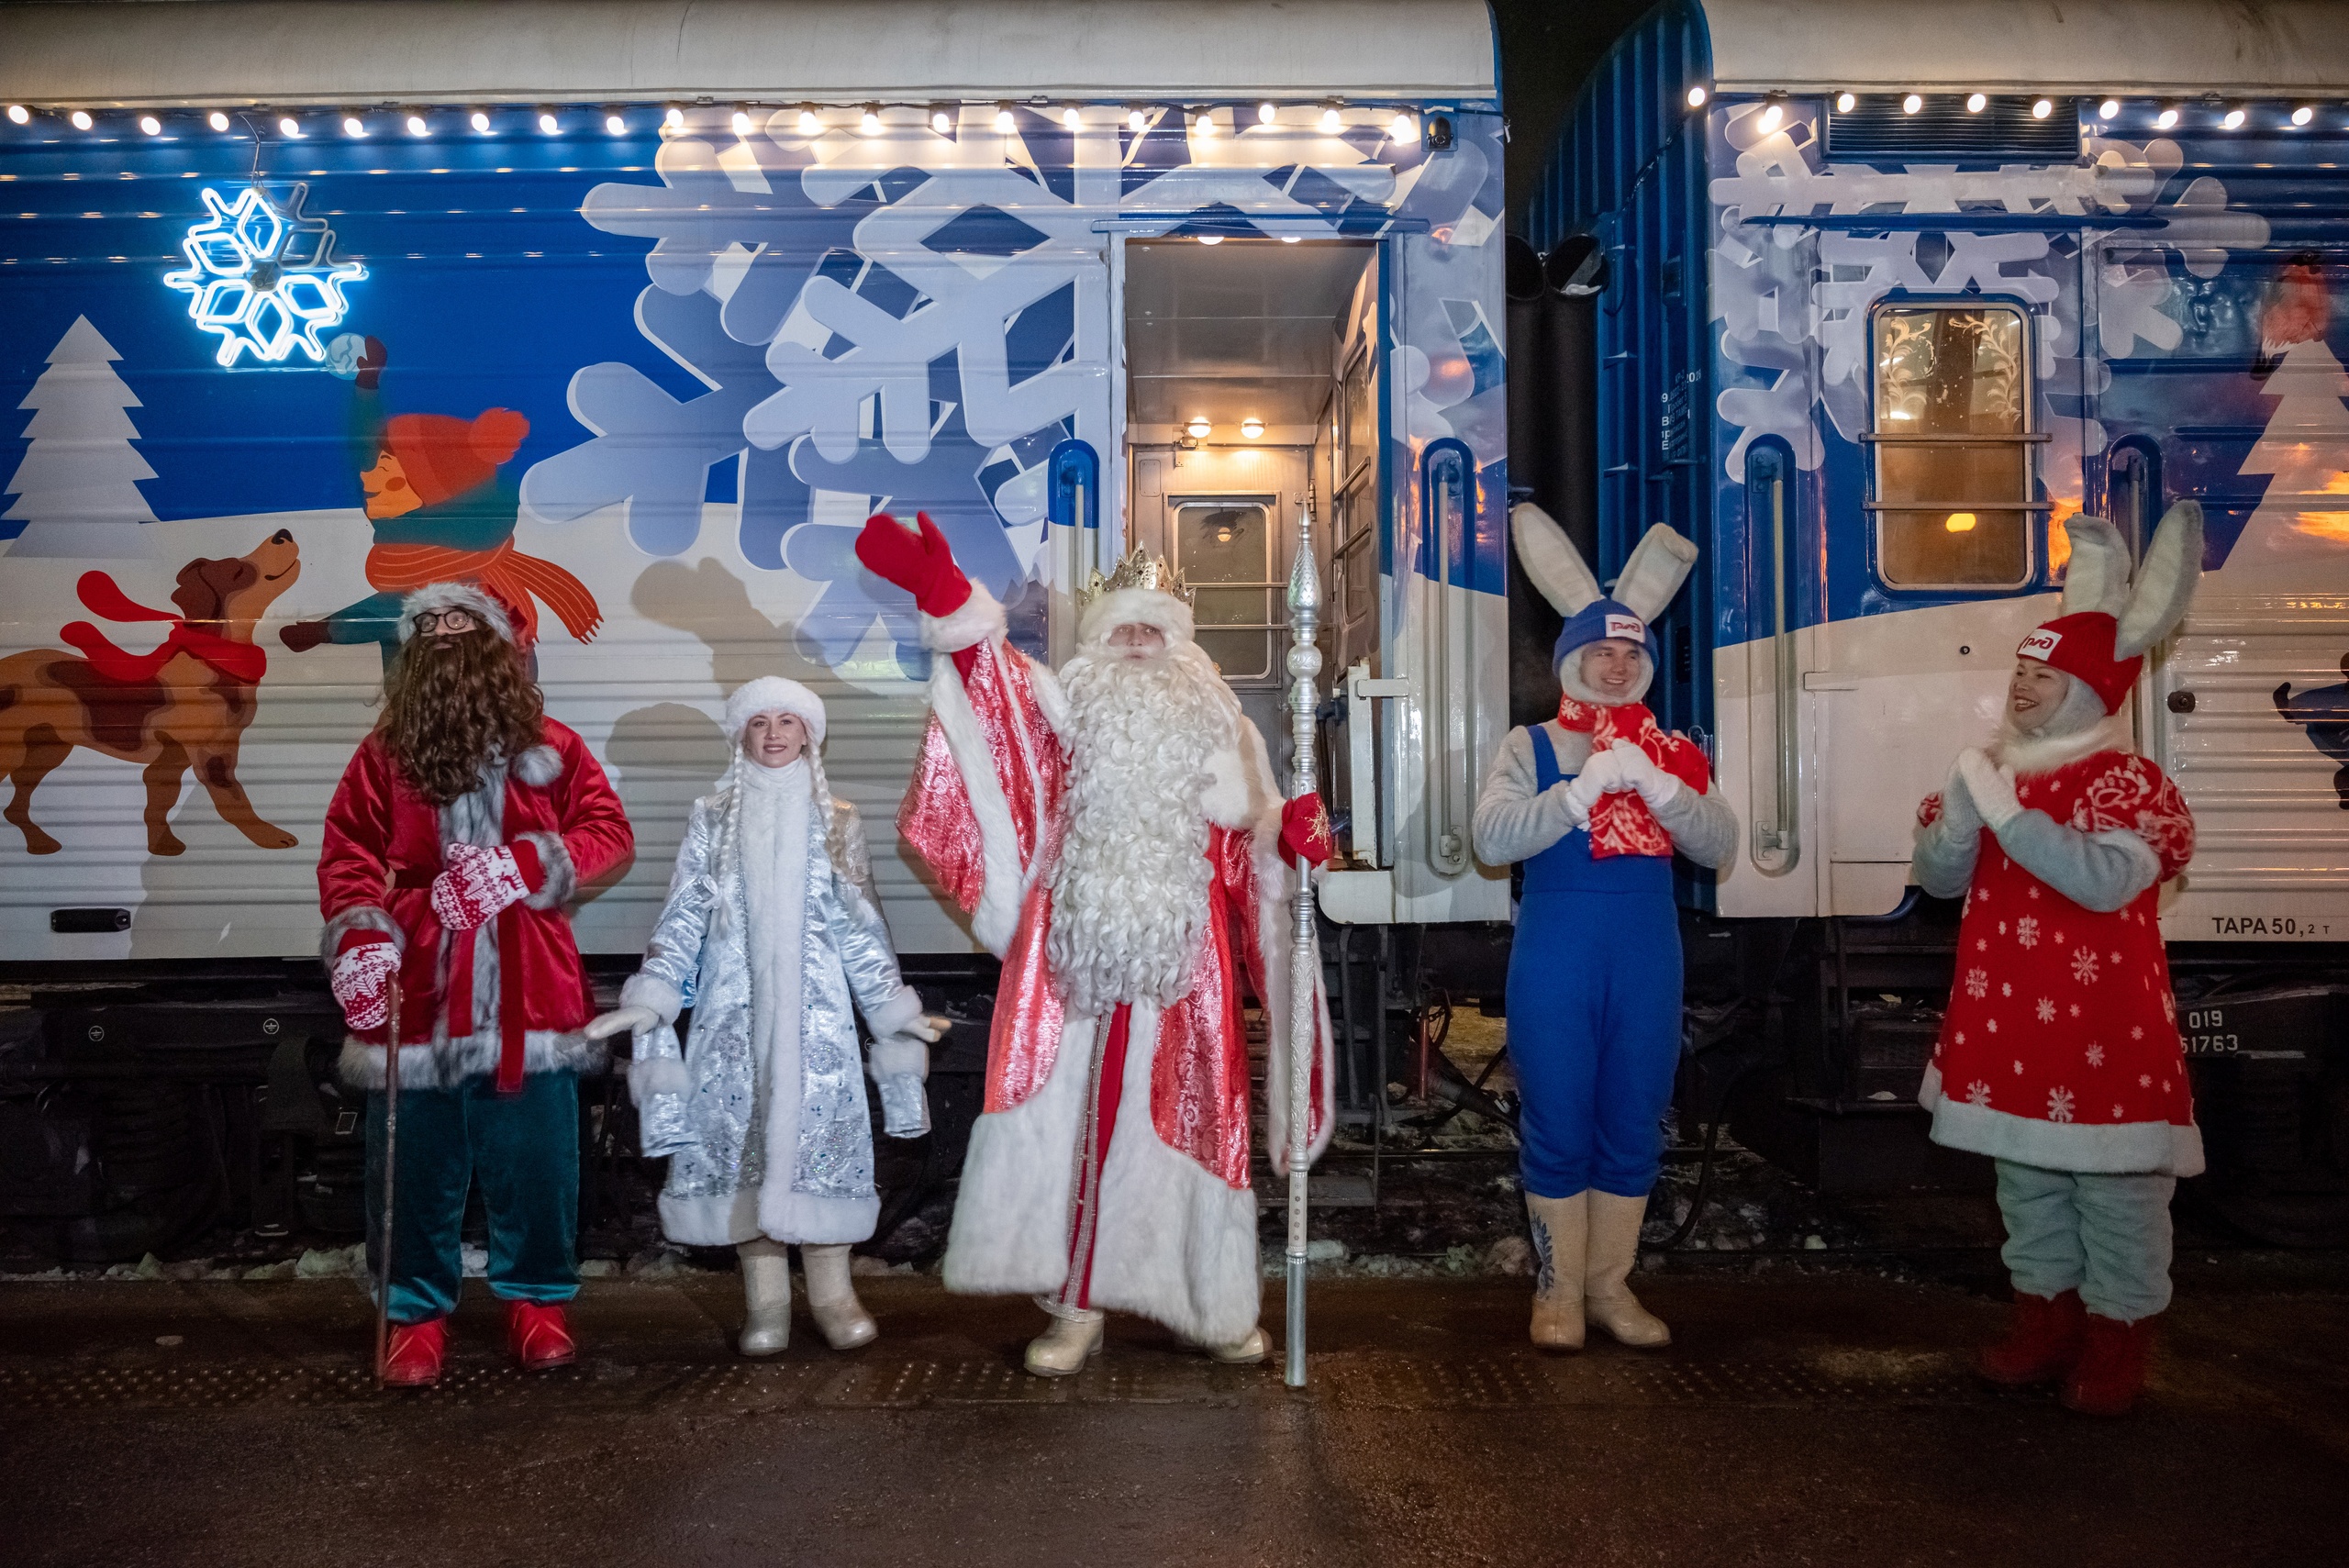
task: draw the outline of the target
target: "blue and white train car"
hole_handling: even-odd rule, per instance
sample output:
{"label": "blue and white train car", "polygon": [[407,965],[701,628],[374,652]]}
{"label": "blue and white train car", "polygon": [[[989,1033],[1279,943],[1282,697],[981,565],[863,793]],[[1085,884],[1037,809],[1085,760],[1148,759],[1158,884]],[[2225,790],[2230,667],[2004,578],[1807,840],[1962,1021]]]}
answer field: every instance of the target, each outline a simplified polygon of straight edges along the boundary
{"label": "blue and white train car", "polygon": [[[1751,829],[1745,853],[1717,878],[1685,884],[1688,904],[1728,920],[1821,917],[1819,1058],[1795,1066],[1789,1096],[1831,1120],[1904,1100],[1932,1036],[1919,1002],[1942,930],[1914,917],[1907,874],[1916,805],[1996,717],[2021,633],[2054,612],[2072,515],[2107,515],[2141,541],[2170,500],[2196,498],[2208,518],[2207,573],[2192,618],[2149,665],[2130,710],[2139,745],[2179,780],[2199,818],[2197,856],[2163,899],[2193,1051],[2204,1057],[2214,1157],[2256,1145],[2284,1187],[2349,1192],[2349,1116],[2334,983],[2349,947],[2349,26],[2323,0],[2119,0],[2086,6],[2032,0],[1665,0],[1622,39],[1586,84],[1531,207],[1533,243],[1579,271],[1593,352],[1544,372],[1596,428],[1590,477],[1553,501],[1616,563],[1643,528],[1664,520],[1705,547],[1693,594],[1672,628],[1660,704],[1669,722],[1709,737],[1722,786]],[[2226,1118],[2246,1097],[2299,1154],[2234,1138]]]}

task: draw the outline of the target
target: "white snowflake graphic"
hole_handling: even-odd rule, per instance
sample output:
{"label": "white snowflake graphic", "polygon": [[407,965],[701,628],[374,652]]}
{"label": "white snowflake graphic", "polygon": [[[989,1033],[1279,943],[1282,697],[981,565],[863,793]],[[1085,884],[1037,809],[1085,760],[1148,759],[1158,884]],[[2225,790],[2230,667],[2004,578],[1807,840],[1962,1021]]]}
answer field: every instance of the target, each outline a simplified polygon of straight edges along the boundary
{"label": "white snowflake graphic", "polygon": [[2032,886],[2026,889],[2028,899],[2036,900],[2040,897],[2040,889],[2036,886]]}
{"label": "white snowflake graphic", "polygon": [[2022,917],[2017,923],[2016,936],[2019,942],[2026,949],[2035,948],[2039,939],[2039,923],[2035,917]]}
{"label": "white snowflake graphic", "polygon": [[2115,1121],[2120,1121],[2125,1118],[2125,1107],[2117,1102],[2112,1107],[2111,1118]]}
{"label": "white snowflake graphic", "polygon": [[1987,971],[1978,967],[1968,970],[1965,983],[1965,988],[1968,996],[1977,1001],[1987,996]]}
{"label": "white snowflake graphic", "polygon": [[2091,1043],[2086,1050],[2086,1060],[2091,1067],[2100,1067],[2104,1063],[2106,1053],[2100,1043]]}
{"label": "white snowflake graphic", "polygon": [[2065,945],[2065,937],[2063,932],[2059,929],[2053,933],[2053,944],[2060,949]]}
{"label": "white snowflake graphic", "polygon": [[1986,1019],[1986,1026],[1988,1031],[1994,1034],[1998,1031],[1998,1021],[1995,1018]]}
{"label": "white snowflake graphic", "polygon": [[2138,1081],[2141,1088],[2150,1088],[2153,1084],[2153,1079],[2150,1073],[2140,1074]]}
{"label": "white snowflake graphic", "polygon": [[1988,1106],[1990,1103],[1990,1087],[1987,1082],[1977,1079],[1969,1084],[1965,1096],[1967,1103],[1979,1106]]}
{"label": "white snowflake graphic", "polygon": [[2012,1071],[2017,1075],[2021,1075],[2024,1070],[2022,1062],[2019,1058],[2012,1062]]}
{"label": "white snowflake graphic", "polygon": [[1962,1046],[1965,1043],[1966,1038],[1965,1031],[1959,1030],[1954,1033],[1954,1040],[1956,1044]]}
{"label": "white snowflake graphic", "polygon": [[2039,1020],[2043,1023],[2054,1021],[2056,1016],[2056,1007],[2052,998],[2041,997],[2036,1004],[2036,1010]]}
{"label": "white snowflake graphic", "polygon": [[2058,1123],[2069,1123],[2073,1121],[2074,1095],[2068,1089],[2058,1087],[2049,1091],[2047,1119]]}
{"label": "white snowflake graphic", "polygon": [[318,334],[340,322],[348,310],[342,285],[366,280],[367,270],[361,262],[334,261],[335,235],[324,220],[302,215],[307,184],[295,183],[282,204],[254,183],[239,193],[233,204],[209,186],[199,193],[211,216],[188,229],[181,243],[190,266],[163,275],[166,286],[192,295],[188,314],[200,329],[221,338],[215,358],[221,366],[233,366],[247,350],[264,362],[284,361],[297,347],[313,363],[324,363],[327,348]]}
{"label": "white snowflake graphic", "polygon": [[2084,985],[2093,984],[2099,979],[2099,964],[2098,957],[2092,951],[2083,947],[2075,951],[2072,962],[2072,972],[2076,982]]}
{"label": "white snowflake graphic", "polygon": [[2074,1003],[2069,1006],[2068,1012],[2069,1016],[2076,1018],[2081,1016],[2081,1008],[2079,1004]]}
{"label": "white snowflake graphic", "polygon": [[2013,994],[2013,987],[2011,983],[2001,983],[2001,997],[2011,997]]}
{"label": "white snowflake graphic", "polygon": [[2131,1029],[2131,1037],[2132,1040],[2142,1040],[2143,1037],[2143,1030],[2142,1026],[2132,1026]]}

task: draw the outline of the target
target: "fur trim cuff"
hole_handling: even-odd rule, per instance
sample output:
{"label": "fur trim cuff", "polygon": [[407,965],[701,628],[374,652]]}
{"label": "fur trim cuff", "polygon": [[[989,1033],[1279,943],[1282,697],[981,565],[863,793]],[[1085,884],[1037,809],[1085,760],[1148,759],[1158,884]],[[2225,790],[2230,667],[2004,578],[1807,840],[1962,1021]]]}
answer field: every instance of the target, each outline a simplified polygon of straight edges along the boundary
{"label": "fur trim cuff", "polygon": [[2113,718],[2101,718],[2088,728],[2064,734],[2018,732],[2005,720],[1987,751],[1992,761],[2012,766],[2020,777],[2049,773],[2081,759],[2106,751],[2134,754],[2126,726]]}
{"label": "fur trim cuff", "polygon": [[684,1095],[691,1091],[692,1084],[682,1059],[677,1057],[660,1057],[648,1061],[634,1062],[629,1065],[627,1074],[632,1103],[640,1106],[646,1097],[662,1094]]}
{"label": "fur trim cuff", "polygon": [[1652,684],[1655,668],[1653,657],[1646,649],[1640,650],[1641,675],[1629,695],[1620,698],[1603,697],[1583,682],[1579,672],[1581,649],[1576,648],[1556,661],[1555,673],[1564,694],[1577,701],[1593,706],[1615,706],[1642,702]]}
{"label": "fur trim cuff", "polygon": [[2098,1124],[2059,1123],[2009,1114],[1945,1095],[1938,1069],[1928,1064],[1917,1098],[1932,1114],[1932,1139],[1943,1145],[2045,1169],[2085,1173],[2193,1176],[2204,1172],[2205,1157],[2199,1125],[2159,1122]]}
{"label": "fur trim cuff", "polygon": [[560,752],[550,745],[538,745],[528,749],[516,758],[511,769],[512,776],[528,786],[544,788],[562,777],[563,766]]}
{"label": "fur trim cuff", "polygon": [[[495,1035],[475,1035],[451,1041],[445,1046],[409,1043],[401,1047],[401,1076],[404,1088],[431,1089],[455,1087],[473,1079],[490,1075],[496,1070],[500,1045]],[[610,1059],[606,1041],[589,1040],[577,1030],[530,1030],[525,1036],[524,1070],[526,1075],[562,1071],[590,1073],[602,1070]],[[385,1077],[385,1049],[348,1036],[339,1062],[339,1073],[350,1086],[371,1091],[383,1089]]]}
{"label": "fur trim cuff", "polygon": [[574,863],[561,835],[552,831],[530,830],[517,835],[518,840],[529,843],[539,855],[543,879],[539,889],[523,899],[526,907],[538,910],[551,910],[568,904],[577,893],[578,882]]}
{"label": "fur trim cuff", "polygon": [[984,584],[973,581],[970,597],[958,608],[944,617],[919,617],[919,634],[922,647],[935,652],[953,653],[1004,636],[1008,629],[1007,613]]}
{"label": "fur trim cuff", "polygon": [[866,1011],[866,1022],[876,1039],[904,1033],[922,1014],[920,997],[911,987],[900,984],[897,990],[878,1006]]}
{"label": "fur trim cuff", "polygon": [[901,1034],[893,1034],[876,1039],[870,1049],[868,1069],[870,1075],[876,1081],[907,1073],[927,1080],[930,1054],[929,1045],[916,1037]]}
{"label": "fur trim cuff", "polygon": [[1086,606],[1080,620],[1079,641],[1088,647],[1103,643],[1116,628],[1124,624],[1156,627],[1173,642],[1193,641],[1196,622],[1190,606],[1170,594],[1154,589],[1126,588],[1102,594]]}
{"label": "fur trim cuff", "polygon": [[678,987],[650,973],[640,972],[625,983],[620,993],[620,1006],[644,1006],[653,1011],[664,1026],[673,1026],[683,1006],[682,993]]}
{"label": "fur trim cuff", "polygon": [[375,906],[355,906],[340,912],[327,921],[320,943],[320,959],[330,970],[338,957],[343,938],[354,930],[375,930],[386,935],[393,942],[395,951],[404,954],[406,940],[406,933],[386,910]]}

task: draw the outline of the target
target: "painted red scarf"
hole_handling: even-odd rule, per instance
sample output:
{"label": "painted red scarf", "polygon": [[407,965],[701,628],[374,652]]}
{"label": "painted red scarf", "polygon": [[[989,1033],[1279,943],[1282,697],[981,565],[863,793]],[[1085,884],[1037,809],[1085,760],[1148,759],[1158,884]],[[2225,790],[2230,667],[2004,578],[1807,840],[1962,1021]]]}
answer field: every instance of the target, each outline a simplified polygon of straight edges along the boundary
{"label": "painted red scarf", "polygon": [[[1701,795],[1709,787],[1709,767],[1702,751],[1686,739],[1662,730],[1644,704],[1632,703],[1611,707],[1587,704],[1562,695],[1558,717],[1563,729],[1589,735],[1594,758],[1620,740],[1636,747],[1664,770]],[[1593,809],[1589,824],[1593,858],[1630,855],[1669,856],[1673,841],[1638,794],[1628,790],[1602,795]]]}

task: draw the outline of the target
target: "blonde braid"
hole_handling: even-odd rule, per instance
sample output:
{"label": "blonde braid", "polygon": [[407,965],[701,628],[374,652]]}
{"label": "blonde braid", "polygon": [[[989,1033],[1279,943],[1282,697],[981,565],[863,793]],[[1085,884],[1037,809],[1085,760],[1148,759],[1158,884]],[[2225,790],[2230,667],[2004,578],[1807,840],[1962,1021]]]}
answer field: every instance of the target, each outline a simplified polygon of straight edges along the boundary
{"label": "blonde braid", "polygon": [[811,741],[804,751],[809,764],[813,808],[824,815],[826,851],[838,878],[845,885],[855,886],[855,878],[848,862],[844,814],[836,809],[818,747]]}
{"label": "blonde braid", "polygon": [[722,938],[730,935],[732,924],[732,900],[721,896],[718,892],[729,884],[739,856],[740,801],[743,793],[738,776],[744,756],[738,749],[718,785],[718,826],[710,862],[713,906],[712,932]]}

